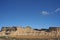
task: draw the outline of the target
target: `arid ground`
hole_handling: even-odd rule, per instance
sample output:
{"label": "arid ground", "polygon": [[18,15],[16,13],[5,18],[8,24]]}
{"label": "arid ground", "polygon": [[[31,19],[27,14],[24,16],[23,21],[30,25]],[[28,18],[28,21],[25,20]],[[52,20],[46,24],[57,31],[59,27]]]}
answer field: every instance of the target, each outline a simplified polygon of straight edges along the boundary
{"label": "arid ground", "polygon": [[43,38],[45,39],[37,38],[16,38],[4,37],[0,37],[0,40],[60,40],[60,38],[53,38],[49,39]]}

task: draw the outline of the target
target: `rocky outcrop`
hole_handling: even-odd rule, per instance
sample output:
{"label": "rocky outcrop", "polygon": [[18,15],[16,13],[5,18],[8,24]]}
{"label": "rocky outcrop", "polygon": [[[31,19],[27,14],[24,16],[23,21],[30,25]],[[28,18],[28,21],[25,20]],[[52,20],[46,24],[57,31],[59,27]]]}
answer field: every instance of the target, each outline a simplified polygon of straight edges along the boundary
{"label": "rocky outcrop", "polygon": [[30,38],[34,37],[35,38],[47,38],[45,37],[50,38],[54,38],[52,37],[56,38],[60,37],[60,27],[51,27],[48,29],[33,29],[29,27],[24,28],[20,27],[5,27],[7,28],[2,28],[2,31],[0,32],[0,36],[6,36],[6,35],[10,37],[21,37]]}

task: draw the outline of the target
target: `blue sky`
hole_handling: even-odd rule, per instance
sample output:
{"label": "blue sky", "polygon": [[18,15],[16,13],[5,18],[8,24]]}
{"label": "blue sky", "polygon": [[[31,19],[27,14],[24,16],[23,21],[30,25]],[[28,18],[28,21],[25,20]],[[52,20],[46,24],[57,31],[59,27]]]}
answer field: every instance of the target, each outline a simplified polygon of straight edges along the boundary
{"label": "blue sky", "polygon": [[21,27],[30,26],[33,28],[40,28],[38,29],[43,28],[47,28],[51,26],[60,26],[60,0],[0,0],[0,28],[3,26],[23,26]]}

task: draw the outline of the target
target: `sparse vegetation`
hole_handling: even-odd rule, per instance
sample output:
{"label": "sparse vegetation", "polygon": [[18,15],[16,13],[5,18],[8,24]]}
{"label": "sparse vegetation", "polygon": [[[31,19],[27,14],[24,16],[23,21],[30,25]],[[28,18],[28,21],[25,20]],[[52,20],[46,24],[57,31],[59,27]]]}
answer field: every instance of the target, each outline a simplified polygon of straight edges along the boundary
{"label": "sparse vegetation", "polygon": [[[2,36],[0,37],[0,40],[58,40],[58,38],[54,38],[54,39],[52,38],[52,39],[39,39],[39,38],[31,38],[31,39],[28,39],[28,38],[11,38],[9,37],[8,38],[6,36]],[[59,40],[60,40],[60,37]]]}

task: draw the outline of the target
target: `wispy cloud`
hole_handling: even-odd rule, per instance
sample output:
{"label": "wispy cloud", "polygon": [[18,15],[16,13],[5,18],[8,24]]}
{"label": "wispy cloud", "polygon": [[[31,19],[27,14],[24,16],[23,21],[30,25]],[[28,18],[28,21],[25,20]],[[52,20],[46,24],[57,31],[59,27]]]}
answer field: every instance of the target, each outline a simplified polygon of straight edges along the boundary
{"label": "wispy cloud", "polygon": [[41,15],[48,15],[49,14],[48,11],[43,11],[42,10]]}
{"label": "wispy cloud", "polygon": [[59,8],[55,9],[55,10],[50,12],[46,11],[41,11],[40,14],[43,15],[51,15],[56,13],[60,13],[60,8]]}
{"label": "wispy cloud", "polygon": [[56,13],[59,12],[60,12],[60,8],[57,8],[55,11]]}

